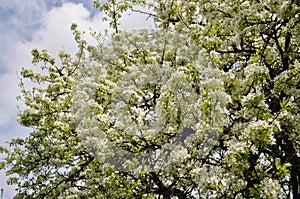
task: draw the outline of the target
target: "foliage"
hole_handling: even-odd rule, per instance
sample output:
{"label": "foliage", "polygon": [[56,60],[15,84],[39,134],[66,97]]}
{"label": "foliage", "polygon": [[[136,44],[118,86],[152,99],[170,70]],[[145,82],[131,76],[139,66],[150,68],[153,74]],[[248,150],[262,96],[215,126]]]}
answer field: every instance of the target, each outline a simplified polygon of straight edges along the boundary
{"label": "foliage", "polygon": [[[300,51],[300,3],[295,0],[208,0],[193,1],[187,0],[120,1],[110,0],[103,4],[95,0],[95,5],[106,14],[104,19],[109,21],[115,33],[95,34],[99,44],[91,47],[82,39],[76,25],[71,25],[79,51],[74,59],[65,52],[59,52],[60,64],[45,51],[32,50],[33,64],[40,66],[40,70],[24,68],[21,74],[22,99],[28,108],[20,113],[18,120],[24,126],[34,129],[28,137],[15,139],[10,142],[10,149],[0,148],[7,155],[3,165],[11,177],[9,183],[18,185],[18,192],[15,198],[200,198],[300,198],[300,117],[299,113],[300,97]],[[126,32],[119,29],[119,18],[127,9],[147,15],[155,20],[156,28]],[[29,89],[25,88],[23,79],[28,79],[36,85]],[[148,8],[143,11],[137,8]]]}

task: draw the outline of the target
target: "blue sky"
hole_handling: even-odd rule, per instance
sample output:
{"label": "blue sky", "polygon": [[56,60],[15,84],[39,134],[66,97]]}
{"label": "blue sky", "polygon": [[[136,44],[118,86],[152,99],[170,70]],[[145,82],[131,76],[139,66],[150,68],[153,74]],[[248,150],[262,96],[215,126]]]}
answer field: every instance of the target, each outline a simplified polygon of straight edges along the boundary
{"label": "blue sky", "polygon": [[[61,49],[65,50],[73,54],[76,52],[76,44],[73,39],[70,29],[71,24],[75,22],[79,25],[79,29],[89,32],[89,28],[98,31],[108,28],[108,24],[101,21],[101,14],[97,9],[93,7],[93,0],[28,0],[24,1],[20,0],[0,0],[0,145],[15,137],[25,137],[30,131],[30,129],[22,128],[16,121],[18,111],[17,106],[23,106],[16,100],[16,96],[20,94],[18,86],[19,81],[17,75],[20,71],[22,67],[31,67],[31,55],[30,53],[32,48],[47,49],[52,55],[56,55]],[[146,21],[146,17],[142,17],[135,14],[125,14],[121,21],[123,29],[141,28],[150,26],[152,22]],[[0,189],[4,188],[4,199],[12,198],[14,194],[14,188],[6,185],[6,178],[2,170],[0,173]],[[87,40],[93,44],[93,38],[87,36]]]}

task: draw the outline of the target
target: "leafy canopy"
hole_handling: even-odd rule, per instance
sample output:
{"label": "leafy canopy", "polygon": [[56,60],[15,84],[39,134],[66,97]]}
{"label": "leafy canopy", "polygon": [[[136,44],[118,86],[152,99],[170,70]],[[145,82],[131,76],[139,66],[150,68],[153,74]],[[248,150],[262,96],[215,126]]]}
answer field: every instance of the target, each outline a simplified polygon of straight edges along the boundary
{"label": "leafy canopy", "polygon": [[[10,148],[0,147],[6,156],[0,167],[6,169],[10,184],[18,185],[16,198],[295,198],[300,198],[300,91],[300,36],[300,5],[298,0],[198,0],[152,0],[109,0],[105,3],[95,0],[95,6],[105,13],[104,19],[109,21],[113,32],[93,33],[99,45],[88,45],[74,23],[71,28],[78,44],[78,52],[74,58],[62,50],[57,61],[44,50],[32,50],[33,62],[39,69],[23,68],[21,73],[22,79],[20,86],[22,93],[21,98],[28,108],[19,113],[18,121],[24,126],[31,127],[32,131],[28,137],[10,140]],[[119,19],[125,11],[139,12],[154,20],[156,27],[141,30],[125,31],[119,28]],[[23,82],[27,79],[36,85],[27,90]]]}

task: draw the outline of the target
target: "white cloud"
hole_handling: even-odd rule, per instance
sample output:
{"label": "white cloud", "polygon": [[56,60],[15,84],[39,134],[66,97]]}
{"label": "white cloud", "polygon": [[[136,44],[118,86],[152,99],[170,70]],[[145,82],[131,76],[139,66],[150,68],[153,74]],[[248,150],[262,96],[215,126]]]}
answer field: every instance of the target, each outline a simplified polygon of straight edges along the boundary
{"label": "white cloud", "polygon": [[5,173],[2,171],[0,171],[0,190],[3,189],[3,199],[9,199],[13,198],[15,191],[15,187],[13,186],[2,186],[6,183],[1,181],[3,180],[1,179],[6,179]]}
{"label": "white cloud", "polygon": [[35,45],[37,47],[49,50],[49,52],[53,54],[57,54],[59,50],[63,49],[69,52],[74,53],[77,49],[76,50],[77,45],[74,41],[72,33],[70,29],[71,24],[75,23],[79,24],[79,29],[88,31],[88,27],[95,27],[100,25],[99,15],[92,19],[89,18],[89,11],[80,4],[69,3],[65,3],[60,7],[54,8],[44,16],[43,25],[42,29],[35,34],[31,45]]}
{"label": "white cloud", "polygon": [[150,28],[148,27],[155,28],[154,23],[152,18],[149,18],[149,16],[145,14],[142,14],[136,11],[150,12],[149,10],[145,10],[145,8],[138,7],[134,7],[135,12],[131,11],[128,11],[123,14],[121,19],[120,20],[120,28],[124,30],[140,29],[145,28]]}
{"label": "white cloud", "polygon": [[12,81],[16,81],[16,74],[0,74],[0,83],[1,81],[0,88],[1,93],[0,97],[0,101],[1,113],[3,113],[4,114],[0,114],[0,126],[3,126],[10,122],[12,118],[11,119],[12,115],[15,115],[16,111],[15,112],[16,106],[15,100],[11,100],[10,97],[12,96],[16,96],[17,92],[18,89],[17,84],[11,84]]}
{"label": "white cloud", "polygon": [[41,20],[42,16],[46,11],[46,5],[45,1],[37,0],[27,0],[26,3],[19,0],[12,0],[8,1],[4,0],[5,1],[1,0],[0,7],[0,11],[1,9],[0,15],[1,19],[1,35],[7,35],[11,37],[11,34],[13,34],[20,38],[21,37],[25,38],[29,38],[32,29],[38,26]]}

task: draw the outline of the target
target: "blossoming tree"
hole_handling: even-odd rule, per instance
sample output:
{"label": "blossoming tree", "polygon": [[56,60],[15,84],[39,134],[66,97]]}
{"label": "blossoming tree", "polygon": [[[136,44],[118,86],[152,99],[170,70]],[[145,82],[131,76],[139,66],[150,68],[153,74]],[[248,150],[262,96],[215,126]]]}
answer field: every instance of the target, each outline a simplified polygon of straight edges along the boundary
{"label": "blossoming tree", "polygon": [[[98,41],[98,45],[88,45],[75,24],[71,27],[78,45],[78,52],[73,59],[67,52],[58,53],[60,60],[55,60],[46,51],[32,50],[33,63],[41,69],[24,68],[21,73],[22,79],[20,86],[27,109],[21,112],[18,119],[21,124],[33,129],[28,137],[10,140],[10,148],[1,147],[6,157],[0,168],[5,168],[10,178],[8,183],[17,185],[17,198],[295,198],[300,198],[300,117],[299,112],[300,90],[300,3],[296,0],[201,0],[197,1],[185,0],[119,0],[109,0],[104,3],[95,0],[95,6],[105,13],[105,19],[109,21],[114,33],[94,34]],[[119,28],[119,20],[123,12],[130,11],[146,15],[154,20],[156,27],[125,32]],[[27,90],[23,82],[28,79],[37,85]]]}

